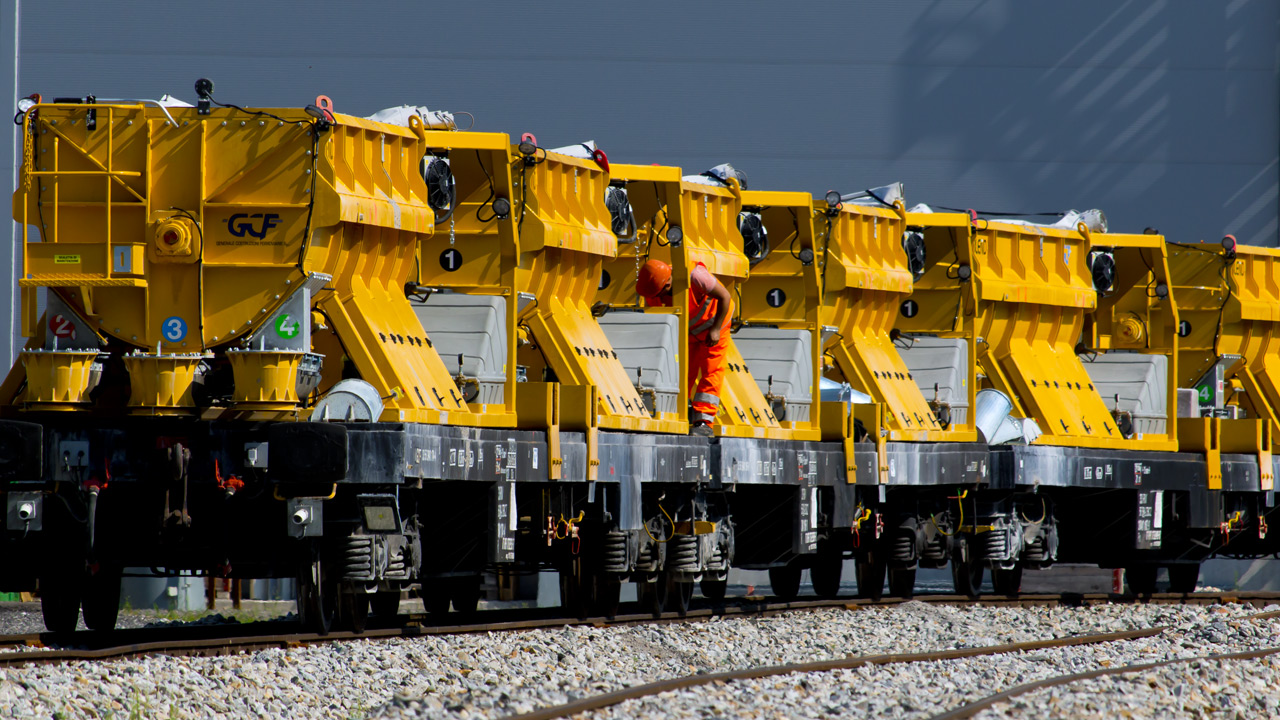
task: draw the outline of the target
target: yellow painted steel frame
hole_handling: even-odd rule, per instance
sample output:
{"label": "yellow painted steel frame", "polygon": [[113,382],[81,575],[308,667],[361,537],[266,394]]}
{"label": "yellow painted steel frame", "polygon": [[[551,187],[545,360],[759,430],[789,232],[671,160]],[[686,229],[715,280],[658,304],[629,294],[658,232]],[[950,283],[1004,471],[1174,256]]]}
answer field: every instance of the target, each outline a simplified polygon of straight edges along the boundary
{"label": "yellow painted steel frame", "polygon": [[[594,161],[539,150],[528,163],[511,145],[506,133],[423,132],[423,138],[433,153],[447,153],[457,185],[457,206],[448,224],[421,244],[419,283],[474,294],[497,294],[508,298],[507,396],[521,403],[514,380],[517,363],[517,339],[524,335],[536,347],[562,387],[552,395],[561,402],[587,392],[573,388],[596,388],[585,396],[595,398],[593,413],[557,411],[556,428],[587,431],[589,443],[594,441],[595,428],[651,432],[681,432],[681,427],[651,417],[599,324],[591,314],[603,263],[616,256],[617,243],[603,198],[610,178]],[[512,208],[508,217],[497,218],[490,203],[495,196],[509,199]],[[439,258],[452,250],[462,259],[446,267]],[[541,428],[540,412],[524,413],[519,414]],[[513,290],[532,299],[523,304]],[[539,397],[530,401],[541,407]],[[580,416],[580,424],[568,420]]]}
{"label": "yellow painted steel frame", "polygon": [[824,323],[835,327],[838,332],[828,340],[826,350],[847,382],[885,406],[883,428],[891,441],[975,442],[976,432],[971,425],[943,429],[889,336],[902,303],[912,291],[912,278],[902,246],[906,215],[900,203],[893,208],[848,204],[832,212],[824,201],[816,204],[818,241],[822,250]]}
{"label": "yellow painted steel frame", "polygon": [[945,324],[951,312],[953,328],[968,322],[973,372],[981,368],[987,385],[1005,393],[1012,401],[1014,415],[1035,419],[1042,432],[1035,444],[1128,449],[1148,447],[1147,440],[1124,439],[1074,350],[1083,330],[1084,316],[1096,308],[1096,294],[1086,262],[1091,245],[1087,229],[1068,230],[990,221],[952,213],[908,214],[907,225],[932,229],[928,250],[952,241],[954,260],[944,269],[945,277],[957,277],[963,264],[973,273],[951,310],[921,305],[922,322],[899,324],[905,330],[930,322]]}
{"label": "yellow painted steel frame", "polygon": [[[1219,245],[1170,243],[1169,263],[1172,291],[1177,299],[1184,335],[1179,341],[1179,386],[1192,388],[1220,358],[1238,357],[1224,373],[1226,402],[1243,408],[1249,417],[1235,420],[1222,418],[1180,419],[1179,427],[1180,448],[1189,451],[1200,450],[1213,455],[1222,452],[1256,454],[1259,459],[1263,489],[1274,488],[1271,459],[1272,445],[1280,418],[1280,249],[1236,245],[1234,257]],[[1220,486],[1221,472],[1211,476],[1211,488]]]}
{"label": "yellow painted steel frame", "polygon": [[1098,295],[1096,310],[1086,315],[1083,341],[1087,348],[1096,352],[1127,351],[1163,355],[1167,358],[1166,391],[1166,433],[1135,435],[1133,439],[1141,442],[1141,449],[1173,451],[1178,450],[1177,381],[1179,311],[1173,295],[1167,292],[1163,298],[1155,291],[1158,285],[1167,289],[1171,285],[1166,245],[1163,236],[1151,234],[1134,235],[1128,234],[1089,234],[1093,250],[1111,251],[1115,261],[1116,272],[1113,286],[1108,292]]}
{"label": "yellow painted steel frame", "polygon": [[[430,344],[403,293],[420,239],[432,233],[434,218],[418,168],[419,142],[409,129],[338,114],[334,126],[321,131],[302,109],[277,109],[266,115],[220,107],[200,116],[195,108],[100,105],[44,105],[26,116],[24,131],[34,129],[39,139],[26,145],[22,182],[14,197],[14,218],[21,223],[25,250],[21,277],[27,334],[33,333],[37,287],[51,288],[102,332],[126,344],[171,353],[225,348],[257,331],[310,273],[329,274],[333,281],[312,300],[329,316],[343,347],[363,377],[387,398],[384,420],[481,425],[500,424],[500,416],[474,414],[458,397],[452,379]],[[40,241],[30,238],[29,225],[42,225]],[[87,128],[87,113],[96,113],[96,127]],[[159,230],[177,226],[176,239]]]}
{"label": "yellow painted steel frame", "polygon": [[[787,329],[802,329],[811,335],[811,372],[812,376],[810,420],[806,422],[780,421],[782,428],[821,428],[820,383],[822,371],[821,296],[816,262],[802,263],[797,254],[803,249],[815,251],[812,211],[813,199],[809,193],[743,190],[741,194],[743,208],[759,212],[770,238],[768,255],[751,267],[748,277],[740,282],[736,298],[738,316],[743,324],[761,324]],[[785,298],[780,306],[774,307],[767,300],[769,293],[779,289]]]}
{"label": "yellow painted steel frame", "polygon": [[[612,179],[626,183],[639,228],[637,242],[620,245],[618,259],[605,266],[613,280],[601,297],[611,305],[636,307],[635,280],[639,266],[650,257],[669,262],[672,268],[673,304],[672,308],[648,308],[646,312],[669,312],[681,317],[678,359],[682,376],[678,379],[680,390],[677,407],[687,408],[689,400],[684,374],[687,368],[689,345],[687,308],[690,271],[700,262],[722,282],[734,297],[736,284],[747,277],[749,263],[741,248],[741,236],[736,223],[742,205],[739,186],[732,180],[730,187],[716,187],[682,180],[680,168],[612,164]],[[773,418],[769,405],[733,342],[729,341],[727,369],[715,431],[722,436],[803,440],[819,440],[818,428],[784,428]],[[675,248],[667,244],[665,233],[670,226],[682,228],[683,242]]]}

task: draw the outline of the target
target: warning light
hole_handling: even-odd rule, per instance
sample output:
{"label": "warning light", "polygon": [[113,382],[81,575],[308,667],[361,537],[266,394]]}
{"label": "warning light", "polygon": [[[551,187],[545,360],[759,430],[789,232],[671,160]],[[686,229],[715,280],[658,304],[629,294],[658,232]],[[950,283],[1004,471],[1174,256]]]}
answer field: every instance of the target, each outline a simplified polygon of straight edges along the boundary
{"label": "warning light", "polygon": [[509,200],[503,197],[499,197],[493,200],[492,205],[493,211],[498,218],[503,219],[509,216],[511,209],[511,205]]}

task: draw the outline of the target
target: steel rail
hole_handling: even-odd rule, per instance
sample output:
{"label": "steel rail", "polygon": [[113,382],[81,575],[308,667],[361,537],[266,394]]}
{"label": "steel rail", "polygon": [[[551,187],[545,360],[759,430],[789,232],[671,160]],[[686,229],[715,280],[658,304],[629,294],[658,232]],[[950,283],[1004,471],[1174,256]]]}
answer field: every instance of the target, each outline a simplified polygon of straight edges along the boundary
{"label": "steel rail", "polygon": [[[576,626],[600,627],[691,622],[714,618],[763,617],[794,612],[834,609],[858,610],[898,605],[908,601],[895,597],[876,601],[861,599],[839,599],[775,602],[747,598],[735,603],[694,608],[682,616],[671,611],[656,617],[650,613],[623,614],[611,619],[566,617],[550,613],[530,619],[524,610],[487,610],[470,617],[461,616],[441,618],[427,614],[401,615],[395,627],[374,627],[359,633],[340,631],[323,634],[295,631],[297,624],[277,619],[244,624],[167,626],[116,630],[110,633],[82,632],[68,634],[32,633],[0,636],[0,647],[48,648],[0,652],[0,667],[52,662],[118,659],[150,654],[215,655],[282,647],[292,647],[338,640],[381,639],[546,629]],[[976,599],[951,595],[922,595],[914,599],[924,603],[969,606],[1085,606],[1138,601],[1129,596],[1064,594],[1056,595],[989,596]],[[1197,604],[1230,603],[1261,605],[1276,602],[1280,593],[1201,593],[1192,595],[1156,595],[1139,601],[1157,604]],[[453,620],[452,624],[439,624],[442,619]]]}
{"label": "steel rail", "polygon": [[[1050,677],[1016,686],[1007,690],[993,694],[951,710],[933,716],[928,720],[959,720],[972,717],[983,710],[1023,694],[1037,690],[1064,685],[1105,676],[1135,673],[1194,661],[1245,660],[1257,659],[1280,653],[1280,646],[1253,650],[1182,658],[1175,658],[1146,663],[1134,664]],[[1280,617],[1280,610],[1247,616],[1252,620]]]}
{"label": "steel rail", "polygon": [[503,720],[550,720],[612,706],[627,701],[668,692],[720,682],[758,679],[787,674],[853,669],[861,667],[961,659],[1041,649],[1103,643],[1143,638],[1156,635],[1166,630],[1167,625],[1136,630],[1111,633],[1072,636],[1063,638],[988,646],[916,653],[889,654],[851,657],[802,663],[757,667],[717,673],[678,677],[581,699],[570,703],[525,713],[506,716]]}

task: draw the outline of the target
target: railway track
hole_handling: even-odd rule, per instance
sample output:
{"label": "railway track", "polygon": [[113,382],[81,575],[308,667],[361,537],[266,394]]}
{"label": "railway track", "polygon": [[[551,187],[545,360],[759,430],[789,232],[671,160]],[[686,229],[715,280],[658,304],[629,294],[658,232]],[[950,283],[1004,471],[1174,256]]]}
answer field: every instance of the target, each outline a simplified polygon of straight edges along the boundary
{"label": "railway track", "polygon": [[[1254,660],[1280,653],[1280,645],[1266,648],[1244,651],[1168,659],[1154,662],[1133,664],[1084,672],[1059,675],[1022,684],[1001,692],[995,693],[940,714],[935,715],[929,720],[962,720],[973,717],[983,710],[1021,695],[1038,690],[1065,685],[1101,677],[1142,672],[1175,665],[1198,661]],[[1268,612],[1251,616],[1251,620],[1280,617],[1280,612]]]}
{"label": "railway track", "polygon": [[[1054,639],[938,651],[857,656],[812,662],[754,667],[718,673],[708,673],[677,677],[580,699],[566,704],[506,716],[501,720],[553,720],[610,707],[624,702],[717,683],[751,680],[798,673],[827,672],[865,667],[964,659],[1029,651],[1135,640],[1155,636],[1169,630],[1169,626],[1156,626],[1132,631],[1077,635]],[[1235,660],[1256,659],[1280,653],[1280,646],[1253,650],[1165,660],[1056,676],[1023,684],[933,716],[929,720],[959,720],[972,717],[987,708],[1021,694],[1045,688],[1104,676],[1145,671],[1165,666],[1201,660]],[[1248,616],[1254,620],[1280,617],[1280,612],[1266,612]],[[1153,598],[1156,602],[1176,600],[1172,597]],[[1216,592],[1205,596],[1222,596]]]}
{"label": "railway track", "polygon": [[[79,632],[67,634],[39,633],[0,635],[0,668],[41,663],[118,659],[153,654],[211,656],[345,640],[405,638],[455,634],[501,632],[579,626],[613,626],[653,623],[691,622],[715,618],[756,617],[829,608],[862,609],[893,606],[909,601],[892,597],[877,601],[847,598],[778,602],[752,596],[723,604],[694,606],[686,614],[666,613],[656,617],[649,613],[621,614],[613,618],[569,618],[552,609],[530,611],[504,609],[479,612],[470,618],[450,615],[446,619],[462,621],[442,624],[439,617],[426,614],[401,615],[393,627],[371,627],[360,634],[342,631],[324,635],[298,631],[296,621],[272,620],[238,624],[164,626],[117,630],[111,633]],[[1143,597],[1100,594],[1043,594],[971,598],[958,595],[920,595],[912,600],[926,603],[962,606],[977,605],[1014,607],[1089,606],[1109,603],[1210,604],[1244,604],[1259,607],[1280,603],[1280,592],[1223,592],[1219,593],[1159,594]],[[905,655],[888,655],[848,660],[860,664],[917,661],[928,658]],[[1017,646],[998,646],[1005,649],[983,648],[957,651],[962,658],[966,652],[1017,652]],[[815,664],[814,670],[847,667],[831,664],[845,661],[828,661]],[[811,669],[791,669],[784,672],[807,672]]]}

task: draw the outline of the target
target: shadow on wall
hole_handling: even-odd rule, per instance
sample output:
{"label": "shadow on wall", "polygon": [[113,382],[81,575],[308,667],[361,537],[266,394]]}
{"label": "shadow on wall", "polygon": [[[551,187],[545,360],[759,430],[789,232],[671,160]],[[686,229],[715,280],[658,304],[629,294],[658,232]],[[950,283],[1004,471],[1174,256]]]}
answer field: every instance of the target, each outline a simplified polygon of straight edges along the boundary
{"label": "shadow on wall", "polygon": [[916,19],[900,64],[893,144],[911,200],[1005,212],[1041,212],[1100,207],[1109,213],[1113,229],[1134,232],[1153,224],[1176,242],[1215,241],[1229,231],[1248,244],[1276,246],[1280,132],[1275,96],[1257,89],[1277,87],[1275,30],[1280,13],[1275,2],[1250,0],[1200,4],[1130,0],[1121,3],[1093,1],[1061,4],[996,2],[934,3]]}

